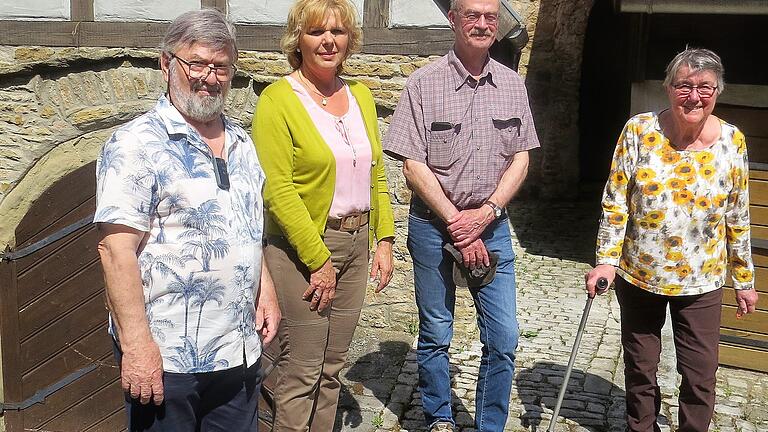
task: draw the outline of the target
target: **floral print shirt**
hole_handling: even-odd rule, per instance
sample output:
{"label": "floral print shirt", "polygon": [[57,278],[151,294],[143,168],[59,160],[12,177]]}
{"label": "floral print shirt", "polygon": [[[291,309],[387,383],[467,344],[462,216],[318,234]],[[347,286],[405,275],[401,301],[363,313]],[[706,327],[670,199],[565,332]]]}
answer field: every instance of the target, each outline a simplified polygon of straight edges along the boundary
{"label": "floral print shirt", "polygon": [[609,178],[603,194],[601,217],[597,241],[597,263],[618,266],[617,272],[629,282],[650,292],[671,296],[703,294],[720,288],[725,283],[726,269],[729,263],[735,289],[752,289],[754,282],[754,269],[751,256],[748,192],[748,167],[745,137],[736,127],[721,120],[721,136],[711,147],[703,150],[676,150],[661,131],[657,113],[645,113],[634,116],[627,122],[616,146]]}
{"label": "floral print shirt", "polygon": [[244,351],[247,365],[253,364],[261,354],[261,343],[255,328],[255,299],[259,286],[262,257],[263,205],[261,194],[264,176],[250,137],[243,129],[224,118],[226,163],[230,184],[229,190],[218,188],[210,150],[196,130],[189,126],[164,95],[152,110],[118,129],[105,144],[97,161],[97,208],[94,222],[124,225],[148,233],[146,244],[138,254],[146,312],[151,332],[161,351],[165,372],[196,373],[232,368],[243,364]]}

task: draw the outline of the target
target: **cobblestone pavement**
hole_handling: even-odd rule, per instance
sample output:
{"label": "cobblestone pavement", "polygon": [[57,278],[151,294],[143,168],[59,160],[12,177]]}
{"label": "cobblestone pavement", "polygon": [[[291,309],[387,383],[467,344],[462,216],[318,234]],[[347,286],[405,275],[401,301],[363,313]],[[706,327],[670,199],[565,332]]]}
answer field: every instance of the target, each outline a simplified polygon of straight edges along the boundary
{"label": "cobblestone pavement", "polygon": [[[514,247],[517,254],[518,312],[521,333],[509,418],[505,431],[543,431],[547,429],[584,306],[583,277],[593,253],[597,205],[591,203],[551,204],[528,204],[511,207],[511,224],[515,232]],[[417,373],[414,334],[361,328],[351,350],[350,367],[342,372],[344,382],[336,430],[347,431],[422,431],[423,427],[419,395],[416,389]],[[595,299],[556,427],[556,431],[624,431],[624,412],[623,367],[621,356],[618,304],[613,292]],[[768,374],[721,367],[718,376],[717,404],[711,431],[768,431]],[[473,432],[475,384],[479,366],[480,346],[471,298],[464,292],[457,295],[455,335],[450,353],[452,366],[454,419],[462,432]],[[663,431],[675,430],[677,418],[676,387],[679,381],[675,370],[670,325],[665,327],[664,352],[658,376],[663,396],[662,413],[659,420]]]}

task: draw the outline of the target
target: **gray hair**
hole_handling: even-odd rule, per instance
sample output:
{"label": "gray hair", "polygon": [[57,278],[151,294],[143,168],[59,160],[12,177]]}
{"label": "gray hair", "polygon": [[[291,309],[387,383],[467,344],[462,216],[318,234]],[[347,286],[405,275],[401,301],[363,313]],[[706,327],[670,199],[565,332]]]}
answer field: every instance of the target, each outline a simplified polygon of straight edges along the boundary
{"label": "gray hair", "polygon": [[234,25],[227,20],[224,14],[215,9],[208,8],[186,12],[177,17],[170,25],[160,44],[161,53],[169,56],[180,49],[199,43],[216,50],[227,50],[233,61],[237,60],[236,31]]}
{"label": "gray hair", "polygon": [[724,78],[724,69],[720,57],[714,52],[710,50],[702,48],[687,48],[682,52],[678,53],[667,66],[666,71],[666,75],[663,84],[666,87],[671,86],[673,80],[682,66],[687,66],[692,72],[705,71],[710,71],[715,74],[717,82],[717,94],[721,94],[725,87]]}

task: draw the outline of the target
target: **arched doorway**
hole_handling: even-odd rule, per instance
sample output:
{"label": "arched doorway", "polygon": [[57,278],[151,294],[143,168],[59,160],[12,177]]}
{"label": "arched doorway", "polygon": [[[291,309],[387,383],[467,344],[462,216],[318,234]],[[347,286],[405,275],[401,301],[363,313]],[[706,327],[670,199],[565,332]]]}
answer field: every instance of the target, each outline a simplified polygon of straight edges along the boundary
{"label": "arched doorway", "polygon": [[123,399],[118,370],[112,356],[111,340],[107,332],[103,278],[97,250],[97,232],[90,222],[95,208],[95,163],[90,163],[61,179],[43,193],[28,211],[16,229],[17,247],[4,253],[0,269],[0,280],[4,289],[0,291],[0,327],[2,344],[3,398],[5,405],[4,419],[7,431],[38,430],[119,431],[124,429]]}

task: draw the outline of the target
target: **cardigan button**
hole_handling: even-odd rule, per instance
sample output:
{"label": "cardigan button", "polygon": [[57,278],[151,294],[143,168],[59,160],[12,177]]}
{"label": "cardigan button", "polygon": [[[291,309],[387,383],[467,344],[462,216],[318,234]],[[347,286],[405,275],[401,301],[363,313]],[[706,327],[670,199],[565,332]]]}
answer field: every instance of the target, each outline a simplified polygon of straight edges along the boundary
{"label": "cardigan button", "polygon": [[371,163],[372,166],[376,166],[376,160],[372,160]]}

